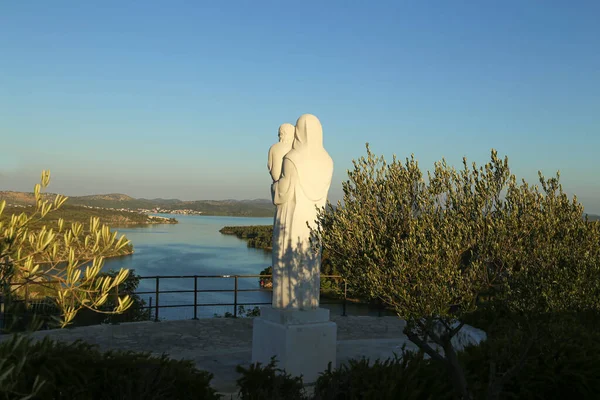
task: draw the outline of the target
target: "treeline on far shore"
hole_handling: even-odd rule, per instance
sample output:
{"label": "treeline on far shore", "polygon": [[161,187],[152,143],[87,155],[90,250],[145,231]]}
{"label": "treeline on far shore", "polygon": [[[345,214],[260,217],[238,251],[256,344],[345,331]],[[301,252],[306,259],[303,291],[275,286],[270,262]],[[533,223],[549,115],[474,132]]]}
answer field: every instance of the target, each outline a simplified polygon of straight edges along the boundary
{"label": "treeline on far shore", "polygon": [[[238,238],[247,242],[247,246],[251,248],[263,249],[263,251],[272,252],[273,229],[273,225],[253,225],[251,226],[227,226],[220,229],[220,233],[228,235],[234,235]],[[329,298],[340,298],[344,295],[343,281],[336,278],[324,278],[321,282],[322,295]],[[338,271],[334,269],[331,264],[328,252],[323,252],[321,266],[321,275],[339,275]],[[347,291],[350,301],[370,303],[370,299],[364,298],[359,298],[351,289]],[[271,278],[264,277],[259,279],[261,288],[270,288],[272,283]],[[256,272],[261,275],[268,275],[272,274],[271,266]]]}
{"label": "treeline on far shore", "polygon": [[238,238],[246,241],[248,247],[253,248],[262,249],[266,251],[272,251],[272,243],[273,225],[254,225],[252,226],[227,226],[222,228],[219,232],[228,235],[234,235]]}

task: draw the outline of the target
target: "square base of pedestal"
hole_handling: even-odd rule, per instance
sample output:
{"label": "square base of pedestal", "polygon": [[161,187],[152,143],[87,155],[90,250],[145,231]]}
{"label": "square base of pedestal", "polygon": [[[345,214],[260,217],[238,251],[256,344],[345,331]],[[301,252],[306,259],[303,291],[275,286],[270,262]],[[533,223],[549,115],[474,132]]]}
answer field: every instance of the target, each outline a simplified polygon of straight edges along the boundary
{"label": "square base of pedestal", "polygon": [[314,383],[320,374],[326,370],[330,361],[335,368],[336,363],[337,327],[334,322],[329,321],[329,310],[320,308],[313,310],[282,310],[264,306],[261,310],[261,316],[253,320],[252,363],[268,364],[274,355],[278,361],[277,366],[293,376],[303,376],[304,383]]}

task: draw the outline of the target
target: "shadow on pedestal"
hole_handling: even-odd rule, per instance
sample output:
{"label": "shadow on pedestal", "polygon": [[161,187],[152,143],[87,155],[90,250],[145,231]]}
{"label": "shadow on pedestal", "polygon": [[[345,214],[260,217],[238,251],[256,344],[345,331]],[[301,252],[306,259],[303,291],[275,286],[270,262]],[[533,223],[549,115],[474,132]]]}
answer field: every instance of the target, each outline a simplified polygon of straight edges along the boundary
{"label": "shadow on pedestal", "polygon": [[329,319],[329,310],[322,308],[311,310],[293,310],[275,309],[271,307],[261,307],[261,317],[255,319],[253,326],[252,361],[267,364],[274,355],[277,359],[279,368],[284,369],[293,376],[302,375],[305,383],[314,383],[321,372],[326,370],[330,361],[334,367],[336,363],[337,325]]}

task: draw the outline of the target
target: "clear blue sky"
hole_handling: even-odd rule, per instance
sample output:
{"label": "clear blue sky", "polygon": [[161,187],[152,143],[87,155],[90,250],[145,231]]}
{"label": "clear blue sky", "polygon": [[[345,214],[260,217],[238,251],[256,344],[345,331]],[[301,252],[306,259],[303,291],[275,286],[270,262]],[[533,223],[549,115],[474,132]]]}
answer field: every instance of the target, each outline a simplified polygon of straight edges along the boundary
{"label": "clear blue sky", "polygon": [[406,157],[413,152],[424,168],[444,156],[455,165],[465,156],[480,163],[488,158],[491,147],[508,156],[514,172],[534,183],[539,168],[548,176],[560,169],[566,190],[577,195],[591,213],[600,211],[600,1],[325,1],[49,1],[0,1],[0,190],[31,190],[42,168],[53,172],[51,191],[72,195],[119,192],[138,197],[175,197],[185,199],[268,198],[270,180],[266,165],[268,147],[276,141],[278,126],[305,113],[317,114],[324,126],[325,145],[334,160],[336,170],[330,198],[337,200],[351,160],[365,154],[364,144],[368,141],[376,153]]}

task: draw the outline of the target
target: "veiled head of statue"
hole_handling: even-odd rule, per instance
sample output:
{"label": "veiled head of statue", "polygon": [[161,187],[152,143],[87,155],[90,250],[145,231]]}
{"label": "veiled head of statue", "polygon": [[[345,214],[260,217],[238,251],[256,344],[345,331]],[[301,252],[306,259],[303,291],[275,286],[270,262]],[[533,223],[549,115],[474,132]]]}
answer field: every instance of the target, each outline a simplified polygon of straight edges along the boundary
{"label": "veiled head of statue", "polygon": [[303,114],[297,121],[295,131],[295,137],[293,149],[304,150],[304,149],[311,150],[323,149],[323,133],[321,124],[319,120],[316,116],[309,114]]}
{"label": "veiled head of statue", "polygon": [[294,138],[295,132],[295,127],[291,124],[287,123],[283,123],[279,128],[278,134],[280,141],[289,142],[290,142],[295,139]]}

